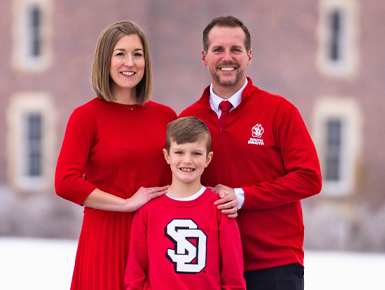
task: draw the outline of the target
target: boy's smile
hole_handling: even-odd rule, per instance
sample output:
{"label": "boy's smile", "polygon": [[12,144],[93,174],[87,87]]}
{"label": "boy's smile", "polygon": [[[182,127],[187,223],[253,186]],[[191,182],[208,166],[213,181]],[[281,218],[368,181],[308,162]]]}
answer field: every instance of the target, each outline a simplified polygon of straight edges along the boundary
{"label": "boy's smile", "polygon": [[176,144],[176,142],[172,142],[168,153],[165,149],[164,152],[165,158],[168,164],[170,165],[173,177],[173,184],[177,183],[195,187],[196,186],[199,190],[201,186],[200,182],[200,178],[204,170],[208,165],[211,161],[212,153],[207,154],[206,145],[204,141],[197,141],[199,142],[192,143]]}

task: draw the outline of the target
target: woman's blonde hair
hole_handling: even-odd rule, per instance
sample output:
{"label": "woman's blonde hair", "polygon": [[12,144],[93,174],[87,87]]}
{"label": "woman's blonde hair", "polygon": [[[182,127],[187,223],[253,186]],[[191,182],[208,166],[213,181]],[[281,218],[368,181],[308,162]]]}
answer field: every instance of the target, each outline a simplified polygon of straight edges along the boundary
{"label": "woman's blonde hair", "polygon": [[120,21],[122,22],[117,22],[111,25],[104,30],[99,37],[95,53],[92,69],[91,83],[94,91],[100,100],[113,101],[115,99],[111,91],[111,86],[110,69],[113,50],[116,44],[121,37],[127,35],[138,35],[141,40],[143,46],[145,63],[145,68],[143,77],[136,87],[137,100],[138,104],[143,105],[150,99],[152,91],[152,72],[151,61],[148,43],[144,33],[138,25],[132,22],[126,21]]}

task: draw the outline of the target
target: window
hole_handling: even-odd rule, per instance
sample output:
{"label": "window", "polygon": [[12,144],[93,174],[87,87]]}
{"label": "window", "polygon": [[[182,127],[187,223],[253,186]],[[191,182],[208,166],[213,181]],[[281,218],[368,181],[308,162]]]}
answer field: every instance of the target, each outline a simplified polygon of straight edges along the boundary
{"label": "window", "polygon": [[42,117],[41,113],[31,113],[26,115],[26,126],[27,130],[26,135],[27,139],[25,143],[26,145],[26,154],[27,152],[26,161],[26,175],[33,177],[42,175]]}
{"label": "window", "polygon": [[343,33],[341,28],[342,16],[342,12],[338,10],[335,10],[330,12],[330,31],[329,50],[330,50],[329,58],[333,63],[342,59],[342,50],[343,42],[342,44],[343,37]]}
{"label": "window", "polygon": [[357,37],[358,31],[357,18],[357,0],[320,0],[320,13],[318,31],[319,47],[317,57],[317,66],[322,73],[327,76],[347,78],[354,76],[357,71],[358,62],[357,47]]}
{"label": "window", "polygon": [[14,20],[13,43],[14,47],[13,60],[13,65],[15,69],[27,72],[38,72],[43,71],[48,68],[51,60],[50,27],[50,4],[51,0],[14,0]]}
{"label": "window", "polygon": [[355,189],[355,179],[356,169],[359,163],[362,134],[361,130],[362,120],[360,109],[356,101],[350,98],[343,98],[339,97],[329,98],[325,97],[318,100],[315,107],[314,120],[314,130],[313,139],[319,155],[323,180],[323,192],[329,195],[338,196],[343,196],[353,193]]}
{"label": "window", "polygon": [[40,7],[36,5],[30,7],[30,13],[29,11],[30,21],[30,25],[29,23],[31,37],[29,46],[30,48],[30,53],[31,57],[39,57],[41,54],[41,12]]}
{"label": "window", "polygon": [[326,172],[324,172],[326,181],[332,181],[337,182],[341,180],[342,146],[342,123],[341,119],[333,118],[326,121],[326,145],[325,168]]}
{"label": "window", "polygon": [[43,93],[20,93],[11,97],[11,103],[8,112],[8,132],[7,136],[8,142],[8,176],[11,184],[19,190],[24,191],[40,191],[46,189],[53,181],[54,162],[53,157],[55,138],[54,132],[55,114],[49,96]]}

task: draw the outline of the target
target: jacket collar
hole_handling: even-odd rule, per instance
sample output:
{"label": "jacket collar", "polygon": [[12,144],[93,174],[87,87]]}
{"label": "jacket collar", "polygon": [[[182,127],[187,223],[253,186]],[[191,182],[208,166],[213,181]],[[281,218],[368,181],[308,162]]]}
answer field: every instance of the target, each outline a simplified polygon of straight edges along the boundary
{"label": "jacket collar", "polygon": [[[242,100],[238,107],[236,108],[235,109],[243,107],[243,106],[247,101],[253,93],[257,88],[253,86],[252,81],[248,76],[247,78],[248,82],[242,93]],[[201,97],[198,101],[198,103],[199,103],[205,107],[206,107],[211,109],[210,102],[209,103],[210,93],[210,86],[209,86],[207,87],[206,87]]]}

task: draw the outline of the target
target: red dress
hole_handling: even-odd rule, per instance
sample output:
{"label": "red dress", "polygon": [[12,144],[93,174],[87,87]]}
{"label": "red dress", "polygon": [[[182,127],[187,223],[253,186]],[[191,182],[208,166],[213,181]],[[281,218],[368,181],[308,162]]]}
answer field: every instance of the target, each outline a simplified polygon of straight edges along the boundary
{"label": "red dress", "polygon": [[[143,106],[130,106],[109,102],[105,102],[97,98],[76,109],[70,117],[56,168],[55,183],[56,192],[59,196],[81,205],[89,194],[96,188],[120,197],[129,198],[142,186],[147,187],[171,184],[171,173],[169,167],[164,159],[162,151],[164,147],[167,124],[176,118],[175,112],[168,107],[149,101]],[[106,290],[115,290],[124,289],[124,272],[127,261],[132,217],[132,213],[111,212],[86,208],[84,210],[84,219],[79,241],[71,289],[91,290],[95,289]]]}

